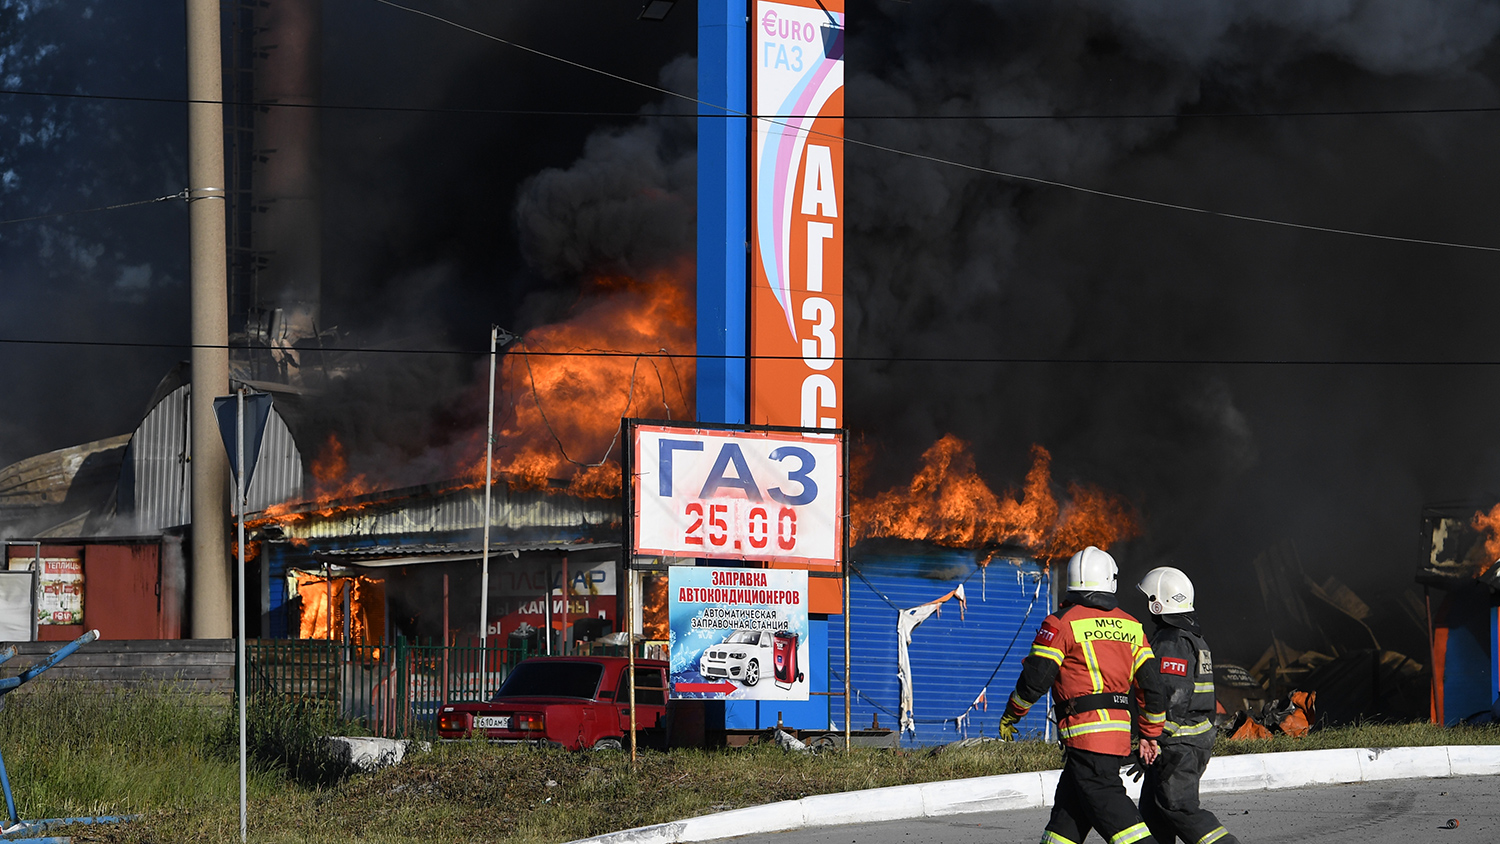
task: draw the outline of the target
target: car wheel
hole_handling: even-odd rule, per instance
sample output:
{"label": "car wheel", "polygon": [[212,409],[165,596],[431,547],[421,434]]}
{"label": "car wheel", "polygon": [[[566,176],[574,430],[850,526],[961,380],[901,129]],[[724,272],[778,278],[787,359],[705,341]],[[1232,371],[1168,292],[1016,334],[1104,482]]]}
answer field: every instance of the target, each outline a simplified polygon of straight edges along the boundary
{"label": "car wheel", "polygon": [[610,750],[617,751],[623,749],[623,741],[619,738],[607,737],[609,738],[602,738],[595,742],[591,749],[595,750]]}
{"label": "car wheel", "polygon": [[760,678],[758,660],[752,659],[747,663],[742,680],[746,686],[753,686],[757,684]]}

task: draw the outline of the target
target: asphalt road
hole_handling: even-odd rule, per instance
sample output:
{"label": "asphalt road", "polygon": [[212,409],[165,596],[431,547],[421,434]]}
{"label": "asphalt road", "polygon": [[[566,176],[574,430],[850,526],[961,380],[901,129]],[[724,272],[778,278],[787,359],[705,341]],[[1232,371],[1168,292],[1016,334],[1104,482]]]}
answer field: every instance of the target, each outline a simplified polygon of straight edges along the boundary
{"label": "asphalt road", "polygon": [[[1462,844],[1500,841],[1500,776],[1404,780],[1208,796],[1203,803],[1245,844],[1264,842],[1317,842],[1321,844]],[[734,844],[1008,844],[1027,844],[1038,841],[1051,810],[1037,809],[854,825],[733,838]],[[1460,822],[1457,829],[1441,829],[1451,818]],[[1095,832],[1088,841],[1102,841]]]}

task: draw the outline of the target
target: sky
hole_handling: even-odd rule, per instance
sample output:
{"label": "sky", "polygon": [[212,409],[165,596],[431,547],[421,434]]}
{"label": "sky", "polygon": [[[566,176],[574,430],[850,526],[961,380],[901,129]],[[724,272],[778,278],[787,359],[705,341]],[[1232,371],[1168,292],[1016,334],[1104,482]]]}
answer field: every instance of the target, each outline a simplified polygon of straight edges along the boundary
{"label": "sky", "polygon": [[[1051,450],[1056,480],[1090,482],[1123,495],[1141,512],[1144,536],[1116,549],[1127,583],[1157,564],[1178,565],[1197,580],[1208,635],[1248,662],[1266,642],[1252,560],[1270,547],[1293,547],[1315,581],[1335,574],[1378,608],[1413,584],[1424,503],[1500,498],[1495,330],[1500,252],[1360,237],[1223,216],[1493,248],[1500,173],[1493,141],[1500,124],[1500,6],[1478,0],[1212,0],[1167,8],[1144,0],[876,0],[850,10],[847,41],[848,137],[914,156],[851,145],[847,150],[846,353],[847,422],[876,453],[870,484],[876,491],[909,479],[924,448],[948,432],[972,442],[979,469],[997,490],[1022,482],[1033,442]],[[598,272],[645,274],[693,254],[694,128],[681,101],[515,49],[371,0],[325,0],[323,58],[324,320],[352,345],[481,350],[492,322],[523,332],[564,315]],[[90,346],[94,342],[183,344],[187,338],[186,208],[164,202],[0,227],[0,463],[129,431],[182,349]],[[0,220],[172,196],[186,181],[181,1],[0,0],[0,129]],[[695,3],[681,2],[664,24],[637,22],[635,0],[553,0],[496,4],[465,0],[412,0],[410,4],[481,31],[650,85],[690,94],[695,86]],[[349,389],[349,424],[364,432],[366,460],[396,461],[467,424],[455,410],[474,381],[478,357],[379,356]],[[1149,200],[1153,205],[997,176],[931,158]],[[540,110],[591,114],[476,114],[476,110]]]}

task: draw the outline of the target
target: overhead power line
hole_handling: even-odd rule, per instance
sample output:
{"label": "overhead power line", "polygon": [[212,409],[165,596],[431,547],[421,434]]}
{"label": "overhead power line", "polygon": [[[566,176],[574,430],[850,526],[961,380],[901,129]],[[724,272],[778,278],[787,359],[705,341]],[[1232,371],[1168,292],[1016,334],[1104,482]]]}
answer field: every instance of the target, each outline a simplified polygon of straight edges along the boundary
{"label": "overhead power line", "polygon": [[[1000,178],[1176,211],[1305,231],[1400,243],[1496,253],[1500,247],[1376,233],[1216,210],[1083,186],[1065,182],[990,168],[866,141],[803,129],[807,134],[833,139],[845,144]],[[248,103],[257,106],[298,107],[423,112],[614,117],[629,118],[669,117],[674,118],[721,117],[754,119],[781,125],[792,117],[780,115],[750,115],[511,41],[427,12],[387,0],[373,1],[429,19],[552,61],[720,112],[707,115],[657,115],[634,113],[575,112],[481,109],[436,109],[364,106],[324,106],[308,104]],[[1374,109],[1347,111],[1252,113],[1055,115],[943,116],[863,116],[859,119],[935,119],[950,120],[997,119],[1128,119],[1202,117],[1321,116],[1500,113],[1500,106],[1438,109]],[[180,103],[205,102],[176,98],[136,97],[48,93],[0,89],[1,94]],[[0,221],[2,225],[129,207],[180,198],[176,195],[101,207]]]}
{"label": "overhead power line", "polygon": [[[969,164],[949,159],[792,126],[794,130],[855,146],[1001,178],[1062,189],[1165,209],[1300,230],[1386,241],[1488,252],[1500,252],[1500,247],[1382,234],[1227,212],[1085,187],[1069,183]],[[775,118],[745,113],[566,58],[499,37],[421,9],[417,9],[389,0],[373,0],[373,2],[429,19],[542,58],[729,115],[786,125]]]}
{"label": "overhead power line", "polygon": [[[1500,359],[1320,358],[1256,358],[1204,357],[1182,358],[1160,357],[964,356],[848,355],[833,359],[845,364],[863,364],[1052,365],[1161,366],[1209,365],[1222,366],[1359,367],[1500,367]],[[804,360],[796,355],[724,355],[668,352],[663,350],[648,352],[600,349],[594,350],[544,351],[529,348],[523,353],[529,358],[615,358],[712,361],[717,360]],[[232,351],[246,351],[244,345],[24,338],[0,338],[0,345],[103,348],[174,349],[226,349]],[[462,349],[324,346],[302,351],[355,354],[481,357],[489,354],[488,348]]]}
{"label": "overhead power line", "polygon": [[246,106],[271,109],[305,109],[323,111],[346,111],[433,114],[517,116],[600,117],[635,118],[646,117],[664,117],[693,118],[697,115],[655,114],[634,112],[614,112],[579,110],[563,110],[435,107],[283,102],[256,100],[197,100],[184,97],[168,97],[67,93],[36,91],[11,88],[0,88],[0,94],[14,96],[180,105],[196,104],[219,105],[231,107]]}
{"label": "overhead power line", "polygon": [[[705,115],[686,113],[552,109],[410,106],[318,102],[314,103],[267,100],[196,100],[185,97],[99,94],[0,88],[0,95],[38,98],[179,105],[204,104],[232,107],[247,106],[266,109],[375,112],[447,115],[651,119],[741,118],[746,115],[732,112]],[[1156,112],[1026,112],[949,114],[832,114],[828,117],[855,121],[946,122],[986,121],[1089,121],[1234,119],[1400,116],[1432,116],[1500,114],[1500,106],[1473,106],[1468,107],[1394,108],[1246,111]],[[765,114],[757,117],[781,120],[808,117],[794,114]]]}
{"label": "overhead power line", "polygon": [[85,209],[79,209],[42,214],[28,217],[0,220],[0,225],[5,225],[57,218],[82,214],[114,210],[175,200],[187,200],[190,196],[187,188],[177,193],[153,198]]}

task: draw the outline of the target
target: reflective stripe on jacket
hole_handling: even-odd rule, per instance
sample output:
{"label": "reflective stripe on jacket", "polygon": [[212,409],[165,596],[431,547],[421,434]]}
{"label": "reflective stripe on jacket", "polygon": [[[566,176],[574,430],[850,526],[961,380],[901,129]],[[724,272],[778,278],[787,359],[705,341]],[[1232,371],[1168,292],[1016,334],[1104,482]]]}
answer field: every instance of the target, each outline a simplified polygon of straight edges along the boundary
{"label": "reflective stripe on jacket", "polygon": [[1152,633],[1151,644],[1159,664],[1161,681],[1167,696],[1167,717],[1161,740],[1169,742],[1182,742],[1211,747],[1215,736],[1213,722],[1216,706],[1211,652],[1205,640],[1194,632],[1162,623]]}
{"label": "reflective stripe on jacket", "polygon": [[1139,622],[1115,605],[1111,594],[1106,601],[1094,593],[1069,593],[1069,598],[1088,600],[1066,604],[1043,621],[1007,706],[1007,714],[1018,719],[1050,688],[1060,711],[1059,735],[1065,745],[1087,751],[1124,756],[1130,753],[1131,717],[1127,708],[1100,708],[1068,713],[1066,702],[1101,693],[1128,693],[1138,685],[1145,700],[1137,724],[1141,735],[1152,739],[1160,734],[1166,720],[1165,697],[1158,679],[1156,659]]}

